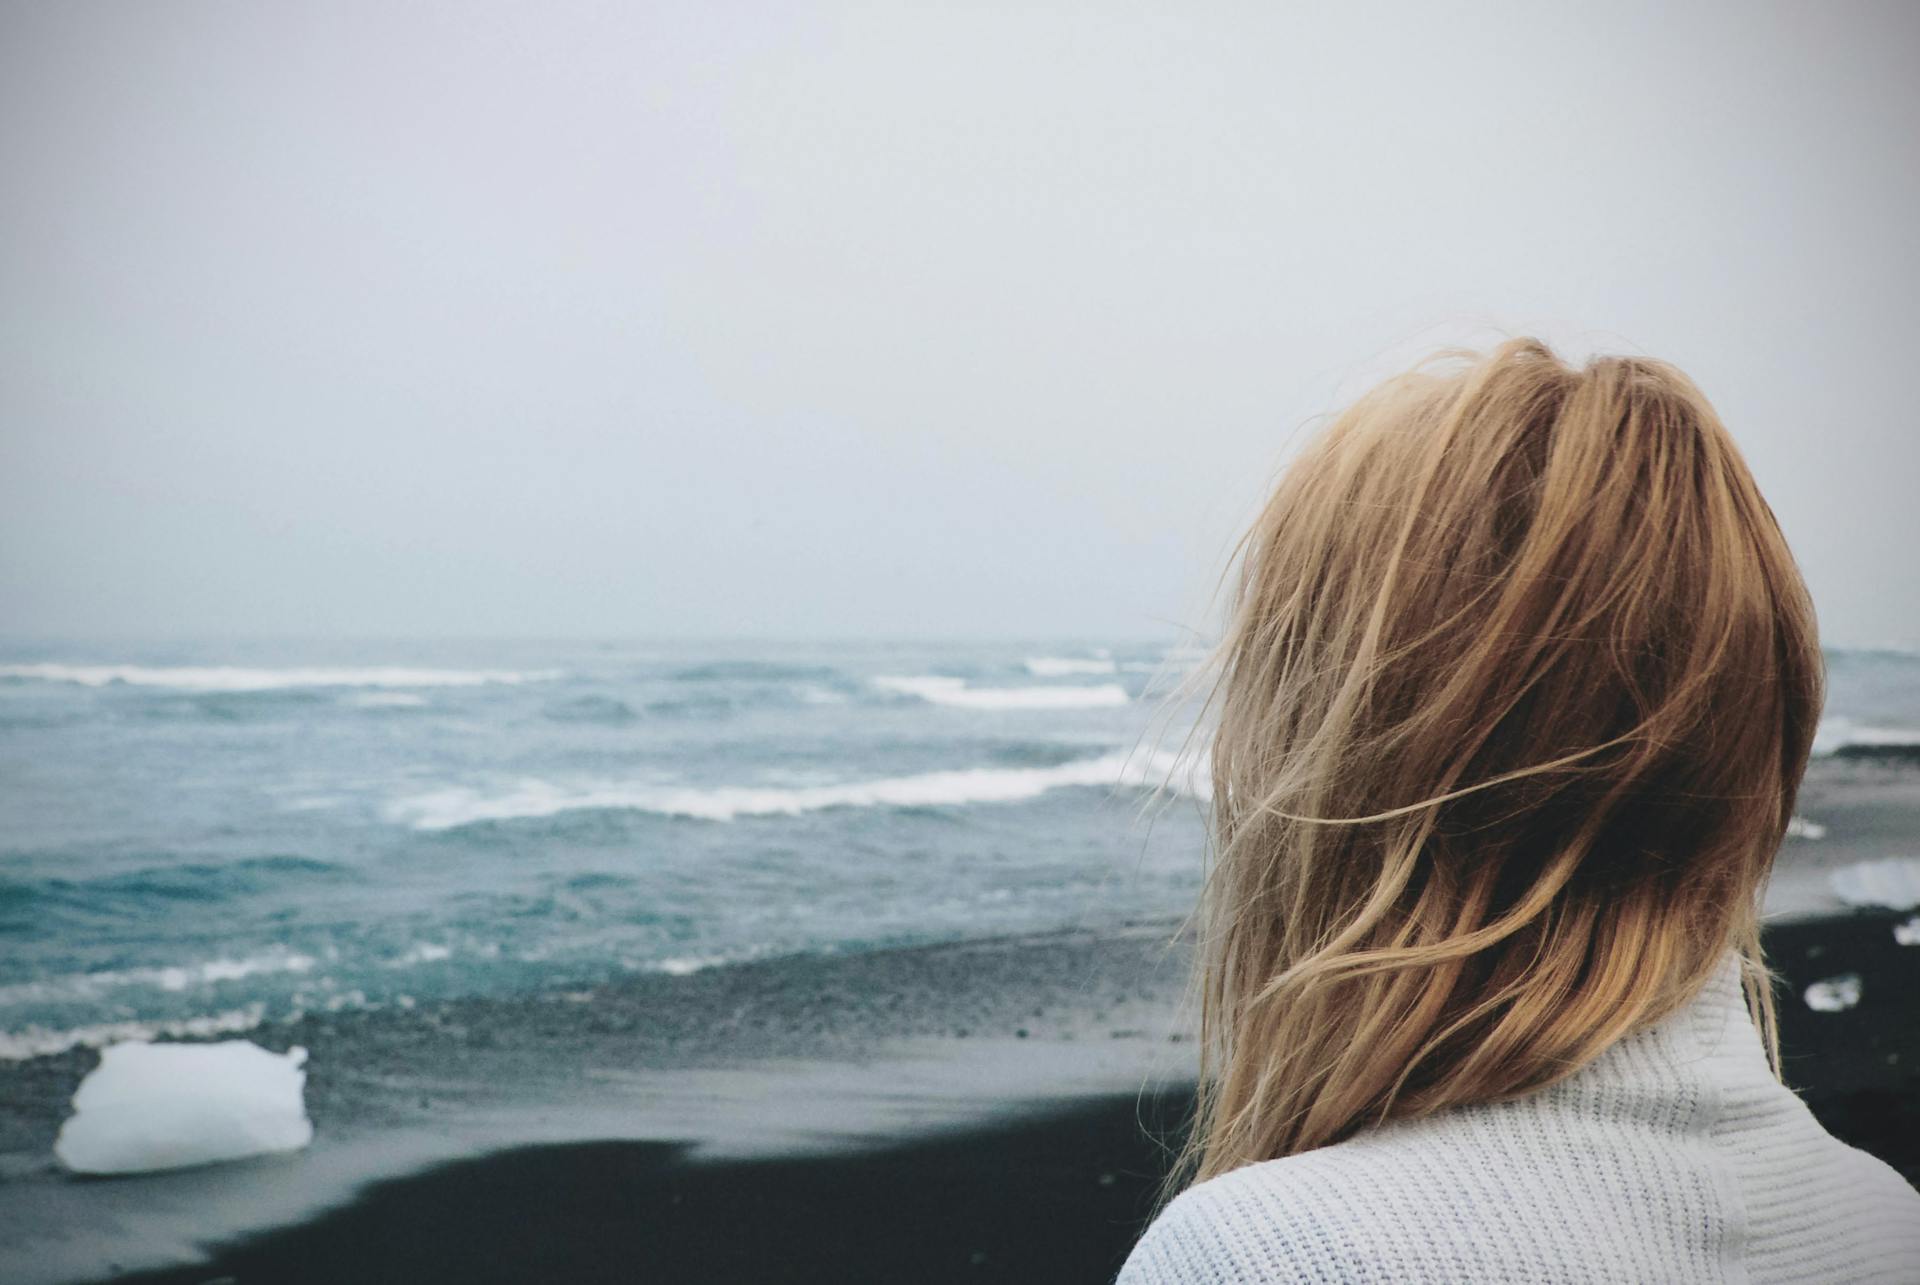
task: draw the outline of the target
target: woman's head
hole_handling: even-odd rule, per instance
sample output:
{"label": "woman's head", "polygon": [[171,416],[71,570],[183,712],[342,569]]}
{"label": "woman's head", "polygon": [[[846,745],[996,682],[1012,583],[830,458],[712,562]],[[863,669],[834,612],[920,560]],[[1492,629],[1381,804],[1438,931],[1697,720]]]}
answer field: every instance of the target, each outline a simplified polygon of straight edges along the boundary
{"label": "woman's head", "polygon": [[1673,367],[1640,358],[1600,358],[1575,371],[1534,340],[1391,379],[1339,416],[1292,464],[1245,541],[1213,698],[1214,858],[1201,914],[1200,975],[1206,1076],[1189,1169],[1200,1177],[1336,1141],[1373,1122],[1517,1095],[1566,1076],[1614,1041],[1686,1002],[1730,946],[1740,952],[1771,1049],[1773,1016],[1757,939],[1760,898],[1809,753],[1823,688],[1813,611],[1787,545],[1732,441],[1699,391]]}

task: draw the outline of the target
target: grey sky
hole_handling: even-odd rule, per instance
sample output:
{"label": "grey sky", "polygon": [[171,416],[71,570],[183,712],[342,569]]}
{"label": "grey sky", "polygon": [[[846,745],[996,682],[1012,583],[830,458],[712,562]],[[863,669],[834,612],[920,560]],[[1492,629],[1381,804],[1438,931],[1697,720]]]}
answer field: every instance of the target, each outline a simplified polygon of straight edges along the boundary
{"label": "grey sky", "polygon": [[1149,634],[1199,618],[1214,573],[1299,427],[1378,366],[1464,332],[1534,330],[1571,347],[1639,350],[1679,362],[1707,389],[1739,437],[1811,579],[1830,641],[1920,642],[1920,425],[1912,378],[1920,345],[1920,9],[1908,4],[1522,5],[1439,14],[1437,5],[381,4],[8,4],[0,53],[0,631],[131,634]]}

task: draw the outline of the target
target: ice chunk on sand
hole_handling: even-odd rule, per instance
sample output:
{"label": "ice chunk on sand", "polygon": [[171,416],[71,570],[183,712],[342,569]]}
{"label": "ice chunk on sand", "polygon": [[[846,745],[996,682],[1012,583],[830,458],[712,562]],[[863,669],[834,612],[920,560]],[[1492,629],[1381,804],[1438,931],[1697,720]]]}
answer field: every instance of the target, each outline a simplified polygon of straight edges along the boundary
{"label": "ice chunk on sand", "polygon": [[1829,876],[1830,885],[1837,898],[1850,905],[1868,907],[1885,907],[1897,910],[1920,909],[1920,857],[1896,857],[1855,863],[1835,870]]}
{"label": "ice chunk on sand", "polygon": [[141,1173],[192,1166],[305,1147],[313,1135],[303,1104],[305,1048],[279,1055],[243,1039],[208,1044],[124,1042],[103,1049],[99,1066],[84,1079],[73,1097],[74,1114],[63,1124],[54,1147],[56,1158],[71,1171],[93,1174]]}
{"label": "ice chunk on sand", "polygon": [[1839,1012],[1854,1008],[1860,1001],[1862,989],[1862,978],[1857,974],[1849,973],[1815,982],[1808,986],[1804,994],[1805,1001],[1810,1009],[1822,1012]]}

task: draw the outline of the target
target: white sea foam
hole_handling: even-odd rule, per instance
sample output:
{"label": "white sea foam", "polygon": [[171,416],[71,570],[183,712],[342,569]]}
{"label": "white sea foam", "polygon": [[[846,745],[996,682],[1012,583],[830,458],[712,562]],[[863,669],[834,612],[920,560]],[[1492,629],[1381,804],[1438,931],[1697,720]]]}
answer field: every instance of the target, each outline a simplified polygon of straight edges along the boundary
{"label": "white sea foam", "polygon": [[915,697],[937,705],[979,710],[1050,710],[1125,706],[1131,701],[1124,688],[1117,683],[1088,686],[969,687],[963,678],[930,676],[881,676],[873,680],[875,686]]}
{"label": "white sea foam", "polygon": [[515,685],[558,678],[559,671],[467,670],[396,667],[330,667],[254,668],[211,666],[84,665],[48,662],[0,665],[0,676],[102,687],[115,684],[204,692],[253,692],[304,688],[365,687],[376,688],[469,687],[497,684]]}
{"label": "white sea foam", "polygon": [[1058,677],[1084,675],[1110,675],[1116,672],[1116,661],[1106,657],[1033,657],[1026,660],[1025,665],[1030,674],[1041,677]]}
{"label": "white sea foam", "polygon": [[428,704],[427,698],[416,693],[401,691],[371,691],[356,694],[350,698],[349,703],[359,708],[408,708],[423,707]]}
{"label": "white sea foam", "polygon": [[257,1002],[240,1009],[170,1021],[118,1021],[57,1030],[34,1024],[16,1031],[0,1032],[0,1061],[18,1061],[65,1052],[76,1047],[99,1048],[122,1041],[164,1038],[198,1038],[249,1031],[265,1022],[265,1005]]}
{"label": "white sea foam", "polygon": [[1920,946],[1920,916],[1915,916],[1902,923],[1893,926],[1893,935],[1896,943],[1905,946]]}
{"label": "white sea foam", "polygon": [[1835,895],[1848,905],[1908,910],[1920,907],[1920,857],[1896,857],[1855,863],[1832,871],[1829,876],[1829,883]]}
{"label": "white sea foam", "polygon": [[1859,725],[1844,717],[1829,717],[1819,723],[1812,749],[1814,755],[1831,755],[1848,747],[1877,749],[1908,748],[1920,751],[1920,730]]}
{"label": "white sea foam", "polygon": [[673,976],[686,976],[730,962],[727,957],[721,956],[711,957],[675,957],[658,960],[646,966],[650,970]]}
{"label": "white sea foam", "polygon": [[1115,789],[1165,785],[1179,793],[1203,794],[1201,780],[1170,753],[1114,753],[1047,767],[970,769],[813,786],[689,788],[611,784],[569,786],[528,779],[505,791],[490,794],[467,788],[446,789],[397,800],[386,809],[388,819],[422,830],[441,830],[481,822],[541,818],[580,810],[622,810],[713,821],[729,821],[743,817],[795,815],[835,808],[960,806],[1028,801],[1056,789],[1075,787]]}
{"label": "white sea foam", "polygon": [[404,953],[385,962],[385,966],[391,968],[406,968],[429,963],[443,962],[451,958],[453,952],[451,947],[435,943],[418,943],[411,947]]}
{"label": "white sea foam", "polygon": [[234,981],[258,975],[281,973],[307,973],[319,962],[311,956],[291,951],[277,951],[245,958],[221,958],[189,964],[156,966],[66,974],[0,987],[0,1007],[37,1002],[55,1002],[94,997],[110,990],[131,987],[147,987],[179,994],[200,986]]}

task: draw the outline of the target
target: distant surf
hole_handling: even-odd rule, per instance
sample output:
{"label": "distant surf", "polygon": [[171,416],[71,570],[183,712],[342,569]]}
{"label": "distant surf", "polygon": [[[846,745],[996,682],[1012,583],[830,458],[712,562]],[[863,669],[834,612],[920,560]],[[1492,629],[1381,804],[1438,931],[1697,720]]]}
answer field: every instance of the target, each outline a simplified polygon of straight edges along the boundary
{"label": "distant surf", "polygon": [[428,705],[427,699],[419,694],[404,691],[371,691],[355,694],[349,702],[359,708],[422,708]]}
{"label": "distant surf", "polygon": [[1046,710],[1108,708],[1128,705],[1132,701],[1125,688],[1116,683],[1087,686],[972,687],[964,678],[936,675],[914,676],[880,676],[872,680],[875,687],[918,698],[934,705],[980,710]]}
{"label": "distant surf", "polygon": [[1025,660],[1027,671],[1038,677],[1056,677],[1086,675],[1110,675],[1117,672],[1117,663],[1110,657],[1077,658],[1071,657],[1036,657]]}
{"label": "distant surf", "polygon": [[471,687],[498,684],[516,685],[559,678],[560,671],[473,670],[393,667],[265,668],[206,666],[91,665],[44,662],[0,665],[0,677],[104,687],[117,684],[201,692],[252,692],[304,688],[358,687],[378,688]]}
{"label": "distant surf", "polygon": [[1812,751],[1817,755],[1866,758],[1901,758],[1920,759],[1920,730],[1906,728],[1859,725],[1845,718],[1836,717],[1821,720]]}

